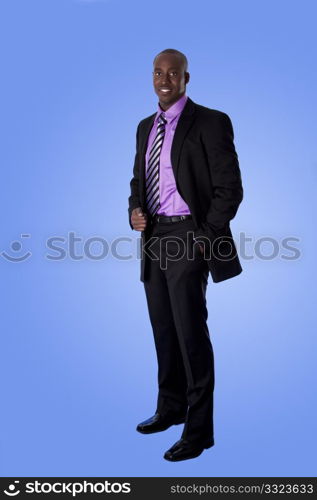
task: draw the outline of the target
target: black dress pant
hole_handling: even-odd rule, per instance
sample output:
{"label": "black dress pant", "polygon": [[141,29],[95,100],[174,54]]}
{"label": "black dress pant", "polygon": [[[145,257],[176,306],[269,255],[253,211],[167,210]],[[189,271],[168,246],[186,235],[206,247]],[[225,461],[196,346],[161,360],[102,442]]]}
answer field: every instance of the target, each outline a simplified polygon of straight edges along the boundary
{"label": "black dress pant", "polygon": [[183,432],[181,437],[190,441],[204,441],[213,437],[214,357],[207,324],[206,292],[209,272],[207,263],[198,246],[193,239],[194,224],[191,218],[176,222],[156,223],[147,228],[146,259],[146,273],[144,284],[150,320],[153,331],[158,363],[158,388],[157,411],[164,415],[187,415]]}

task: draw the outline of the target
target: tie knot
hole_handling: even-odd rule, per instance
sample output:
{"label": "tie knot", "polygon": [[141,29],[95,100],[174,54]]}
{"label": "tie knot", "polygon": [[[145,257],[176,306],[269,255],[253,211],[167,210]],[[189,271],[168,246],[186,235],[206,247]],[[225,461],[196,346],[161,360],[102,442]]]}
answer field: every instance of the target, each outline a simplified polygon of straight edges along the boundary
{"label": "tie knot", "polygon": [[160,124],[164,124],[164,126],[167,122],[166,117],[165,119],[162,112],[159,116],[159,122]]}

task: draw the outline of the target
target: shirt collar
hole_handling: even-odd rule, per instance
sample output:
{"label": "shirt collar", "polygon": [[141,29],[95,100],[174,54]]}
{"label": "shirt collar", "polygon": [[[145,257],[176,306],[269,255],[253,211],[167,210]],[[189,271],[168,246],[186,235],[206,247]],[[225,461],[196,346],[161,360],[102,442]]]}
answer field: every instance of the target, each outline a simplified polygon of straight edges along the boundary
{"label": "shirt collar", "polygon": [[181,98],[172,105],[168,110],[164,111],[163,111],[158,102],[158,110],[156,115],[155,120],[158,120],[159,115],[163,113],[163,117],[167,120],[167,123],[170,123],[172,121],[182,112],[187,100],[187,97],[185,93]]}

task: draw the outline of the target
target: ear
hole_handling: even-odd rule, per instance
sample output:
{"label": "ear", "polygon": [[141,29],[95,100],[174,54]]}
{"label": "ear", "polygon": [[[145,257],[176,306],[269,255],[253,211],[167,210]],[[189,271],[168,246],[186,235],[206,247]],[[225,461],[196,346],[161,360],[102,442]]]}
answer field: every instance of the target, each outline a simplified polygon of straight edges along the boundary
{"label": "ear", "polygon": [[189,72],[185,72],[185,84],[187,84],[188,83],[190,79],[190,75]]}

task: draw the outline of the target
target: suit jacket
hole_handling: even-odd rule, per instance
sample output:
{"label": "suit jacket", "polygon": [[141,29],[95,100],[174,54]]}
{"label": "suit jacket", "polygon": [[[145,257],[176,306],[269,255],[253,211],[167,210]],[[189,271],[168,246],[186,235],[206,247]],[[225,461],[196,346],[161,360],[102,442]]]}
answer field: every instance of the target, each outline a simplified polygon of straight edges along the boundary
{"label": "suit jacket", "polygon": [[[196,229],[194,235],[198,240],[209,242],[212,247],[212,251],[207,260],[209,269],[214,282],[219,282],[235,276],[241,273],[242,269],[230,228],[230,222],[234,217],[243,198],[243,190],[238,159],[233,140],[234,136],[232,125],[229,116],[223,112],[205,107],[194,102],[188,97],[186,104],[179,118],[173,140],[171,151],[171,162],[178,191],[189,207]],[[132,210],[139,206],[146,213],[145,184],[145,156],[148,139],[156,113],[140,121],[137,128],[136,139],[136,151],[132,178],[130,182],[131,193],[129,197],[129,223],[132,229],[131,218]],[[141,281],[145,280],[146,266],[146,260],[144,251],[147,235],[147,228],[141,234]]]}

